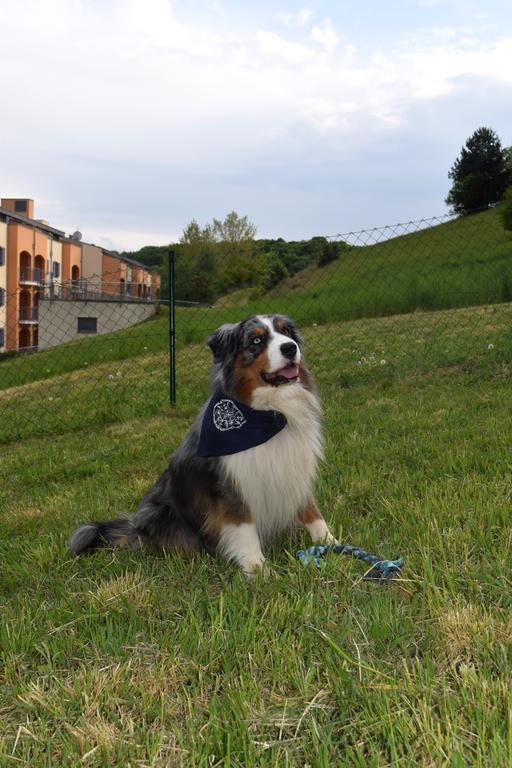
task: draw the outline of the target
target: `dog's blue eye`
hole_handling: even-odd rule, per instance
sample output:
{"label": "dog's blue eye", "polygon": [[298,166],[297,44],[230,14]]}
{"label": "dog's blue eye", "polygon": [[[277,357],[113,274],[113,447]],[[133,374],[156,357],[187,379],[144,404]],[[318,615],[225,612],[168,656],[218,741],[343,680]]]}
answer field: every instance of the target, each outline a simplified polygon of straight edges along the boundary
{"label": "dog's blue eye", "polygon": [[253,344],[260,344],[262,340],[261,339],[260,337],[255,337],[252,341]]}

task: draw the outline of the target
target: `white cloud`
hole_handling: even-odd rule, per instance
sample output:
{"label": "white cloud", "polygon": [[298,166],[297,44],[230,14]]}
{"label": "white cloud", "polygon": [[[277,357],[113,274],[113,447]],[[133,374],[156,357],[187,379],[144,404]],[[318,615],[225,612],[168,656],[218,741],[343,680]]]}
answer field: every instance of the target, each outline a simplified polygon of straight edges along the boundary
{"label": "white cloud", "polygon": [[226,17],[226,11],[224,7],[220,3],[215,0],[212,0],[208,5],[209,10],[214,14],[221,17]]}
{"label": "white cloud", "polygon": [[260,50],[264,57],[270,56],[279,58],[293,65],[302,64],[314,58],[314,51],[306,45],[287,40],[273,31],[264,31],[257,32],[256,37]]}
{"label": "white cloud", "polygon": [[[111,225],[108,228],[108,235],[106,235],[104,226],[92,223],[92,226],[88,226],[83,232],[84,241],[101,246],[110,250],[129,251],[137,250],[148,244],[159,245],[167,245],[172,242],[178,242],[181,233],[167,231],[141,230],[126,228],[117,228]],[[73,227],[66,227],[66,232],[73,232]]]}
{"label": "white cloud", "polygon": [[278,19],[288,26],[293,27],[298,27],[303,28],[308,26],[313,16],[313,11],[307,7],[303,6],[294,13],[278,14]]}
{"label": "white cloud", "polygon": [[468,46],[466,38],[461,39],[452,45],[442,45],[424,46],[416,50],[402,53],[402,60],[409,69],[410,95],[415,98],[433,98],[447,94],[460,87],[460,78],[471,77],[487,78],[492,81],[512,83],[512,38],[503,38],[483,44]]}
{"label": "white cloud", "polygon": [[[17,106],[2,113],[2,174],[9,182],[8,193],[51,200],[52,222],[71,221],[73,229],[78,222],[87,236],[86,220],[68,212],[65,199],[75,196],[95,230],[126,247],[123,231],[134,242],[149,236],[166,241],[165,230],[175,233],[203,207],[207,219],[216,204],[230,211],[259,168],[283,175],[302,163],[323,162],[324,153],[346,161],[401,130],[419,104],[466,92],[469,77],[490,83],[512,83],[512,35],[483,40],[474,31],[451,26],[399,41],[384,37],[380,49],[369,51],[339,33],[331,19],[310,27],[313,13],[304,6],[295,15],[293,30],[235,29],[229,17],[191,20],[180,5],[164,0],[112,0],[106,4],[89,0],[26,0],[22,3],[0,0],[3,36],[0,57],[1,71],[11,73],[2,83],[3,103]],[[110,216],[95,217],[96,210],[111,211]],[[119,211],[126,211],[126,220],[119,221]],[[134,210],[140,218],[130,222]]]}
{"label": "white cloud", "polygon": [[312,39],[325,49],[328,53],[332,53],[336,47],[339,39],[334,27],[330,19],[326,19],[320,24],[313,27],[311,31],[311,35]]}
{"label": "white cloud", "polygon": [[[4,114],[3,131],[15,141],[26,133],[34,147],[44,148],[52,139],[64,156],[78,153],[93,157],[164,159],[170,163],[211,160],[211,136],[217,143],[218,156],[230,151],[267,143],[269,135],[278,136],[295,120],[310,120],[312,126],[351,127],[346,115],[400,117],[414,99],[438,97],[455,89],[462,76],[473,75],[508,82],[512,81],[512,37],[483,42],[467,35],[424,38],[387,46],[367,55],[350,41],[339,47],[339,36],[331,20],[318,24],[298,42],[267,28],[237,37],[228,27],[216,31],[177,19],[177,6],[164,0],[116,0],[94,11],[92,5],[76,0],[50,0],[42,6],[35,0],[15,5],[1,0],[11,11],[3,16],[6,27],[0,58],[4,70],[17,73],[5,83],[3,97],[17,103],[18,111]],[[30,88],[31,99],[19,99],[19,86]],[[34,128],[33,114],[46,116]],[[18,43],[22,31],[25,45]]]}

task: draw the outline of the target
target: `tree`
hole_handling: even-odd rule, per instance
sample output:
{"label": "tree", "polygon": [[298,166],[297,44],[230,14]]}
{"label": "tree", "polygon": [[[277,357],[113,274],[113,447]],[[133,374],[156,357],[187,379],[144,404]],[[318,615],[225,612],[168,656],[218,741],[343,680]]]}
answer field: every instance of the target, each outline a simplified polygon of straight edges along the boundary
{"label": "tree", "polygon": [[163,260],[166,256],[168,251],[168,246],[157,246],[147,245],[149,246],[144,246],[137,251],[124,251],[121,255],[138,261],[150,267],[162,267]]}
{"label": "tree", "polygon": [[276,252],[270,251],[265,253],[265,259],[264,266],[261,272],[259,282],[261,289],[265,292],[272,289],[288,276],[288,270]]}
{"label": "tree", "polygon": [[319,266],[324,266],[339,258],[342,243],[335,241],[325,241],[321,253],[319,254],[317,262]]}
{"label": "tree", "polygon": [[210,229],[216,242],[216,248],[218,255],[218,285],[221,290],[254,282],[254,276],[262,267],[254,248],[254,237],[256,233],[256,227],[248,220],[247,216],[241,217],[233,210],[225,217],[224,222],[214,218]]}
{"label": "tree", "polygon": [[508,171],[509,177],[508,183],[512,185],[512,146],[504,148],[505,163]]}
{"label": "tree", "polygon": [[222,241],[232,243],[238,243],[254,239],[257,230],[254,224],[249,221],[247,216],[240,217],[234,210],[225,217],[224,222],[213,218],[212,229],[213,235],[217,241]]}
{"label": "tree", "polygon": [[494,131],[486,127],[481,127],[475,131],[467,141],[460,154],[449,172],[448,177],[453,180],[453,185],[445,201],[456,214],[463,215],[473,213],[493,206],[501,199],[509,182],[509,173],[505,151],[502,147],[499,137]]}
{"label": "tree", "polygon": [[212,299],[216,290],[216,243],[212,233],[212,228],[208,224],[202,229],[194,218],[184,229],[176,251],[175,272],[176,290],[178,296],[198,301],[208,301]]}

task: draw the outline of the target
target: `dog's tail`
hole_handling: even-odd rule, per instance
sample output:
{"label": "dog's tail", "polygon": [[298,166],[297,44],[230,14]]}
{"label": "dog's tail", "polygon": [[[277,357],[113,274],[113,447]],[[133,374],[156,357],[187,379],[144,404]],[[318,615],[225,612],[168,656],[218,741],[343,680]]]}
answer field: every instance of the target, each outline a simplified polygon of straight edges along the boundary
{"label": "dog's tail", "polygon": [[81,526],[73,534],[68,543],[70,550],[77,555],[87,551],[94,550],[104,547],[126,547],[132,549],[138,548],[140,544],[140,536],[130,519],[119,519],[104,522],[92,523]]}

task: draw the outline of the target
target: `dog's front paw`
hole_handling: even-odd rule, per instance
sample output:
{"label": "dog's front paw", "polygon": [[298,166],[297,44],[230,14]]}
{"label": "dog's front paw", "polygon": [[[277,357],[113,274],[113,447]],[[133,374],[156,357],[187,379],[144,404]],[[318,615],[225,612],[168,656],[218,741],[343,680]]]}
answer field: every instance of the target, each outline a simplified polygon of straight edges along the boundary
{"label": "dog's front paw", "polygon": [[329,530],[326,523],[323,519],[318,519],[307,526],[313,543],[318,544],[333,544],[338,543],[336,539]]}
{"label": "dog's front paw", "polygon": [[261,558],[253,559],[242,564],[242,569],[243,573],[249,578],[253,578],[256,576],[261,574],[266,576],[269,570],[269,568],[266,563],[265,559],[262,555]]}

